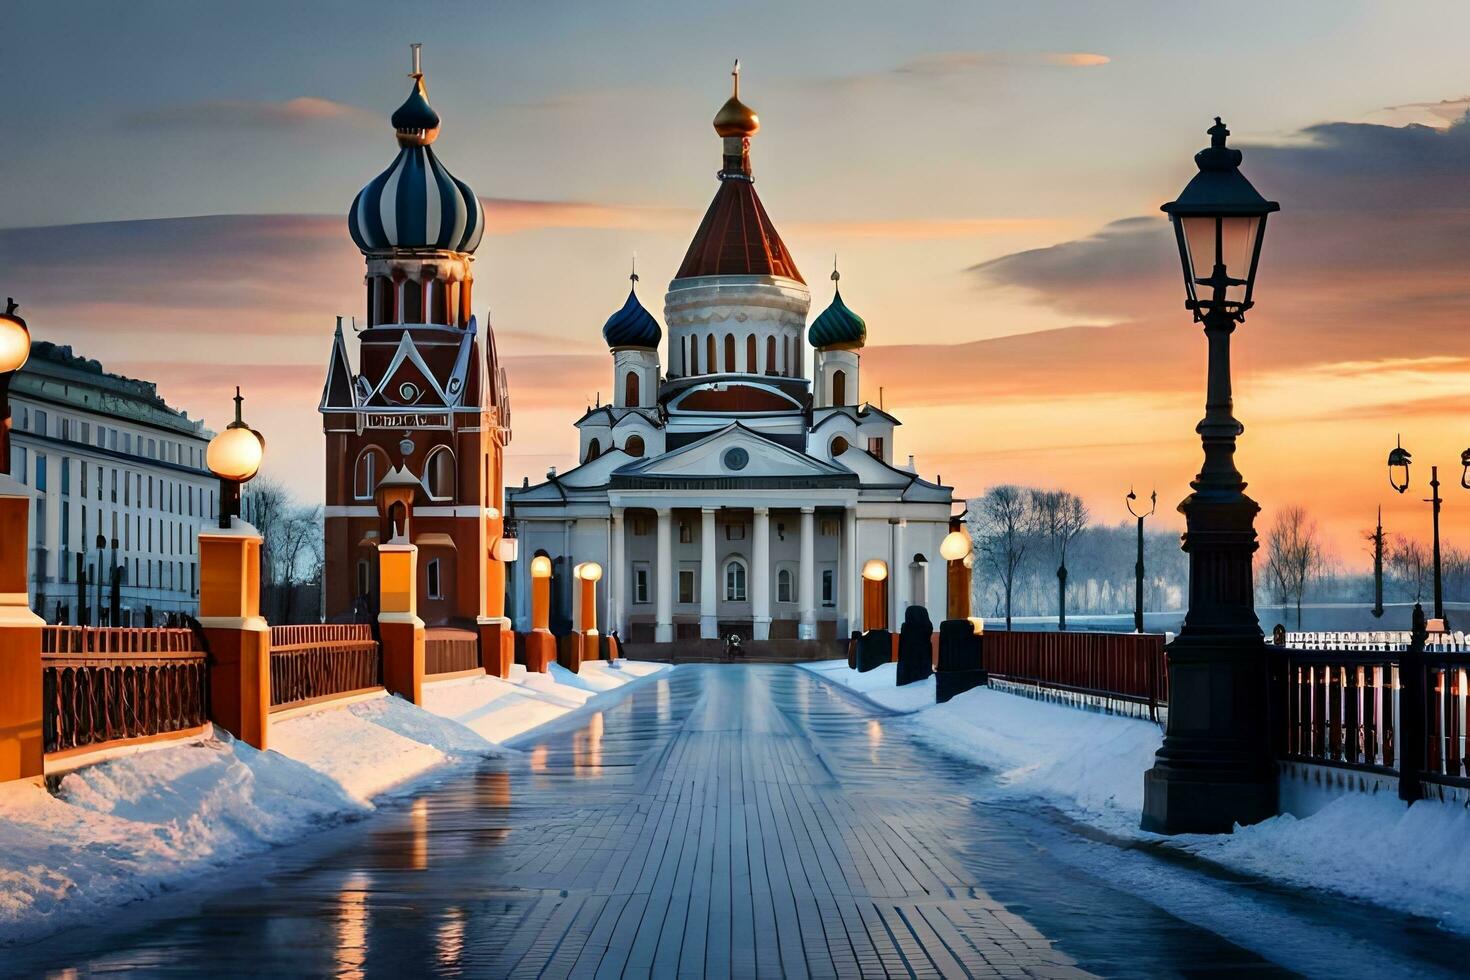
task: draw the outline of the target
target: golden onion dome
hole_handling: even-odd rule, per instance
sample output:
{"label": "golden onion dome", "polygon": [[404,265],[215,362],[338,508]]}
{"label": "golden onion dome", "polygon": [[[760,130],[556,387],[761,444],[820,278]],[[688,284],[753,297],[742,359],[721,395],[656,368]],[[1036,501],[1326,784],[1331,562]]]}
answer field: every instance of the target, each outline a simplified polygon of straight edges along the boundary
{"label": "golden onion dome", "polygon": [[755,134],[759,128],[759,120],[755,111],[739,100],[739,63],[737,59],[732,73],[733,83],[733,94],[724,104],[713,119],[713,126],[720,137],[745,137]]}

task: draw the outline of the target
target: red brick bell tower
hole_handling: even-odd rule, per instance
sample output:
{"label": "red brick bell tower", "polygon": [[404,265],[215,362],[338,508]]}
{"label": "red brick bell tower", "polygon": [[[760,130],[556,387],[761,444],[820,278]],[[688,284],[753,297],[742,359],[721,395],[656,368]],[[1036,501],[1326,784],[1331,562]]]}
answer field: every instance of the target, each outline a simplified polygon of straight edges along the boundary
{"label": "red brick bell tower", "polygon": [[[503,451],[510,435],[505,381],[488,323],[482,336],[472,311],[473,255],[484,230],[484,211],[473,191],[446,170],[433,151],[441,119],[429,104],[415,44],[412,92],[391,118],[400,150],[392,164],[359,192],[348,215],[349,232],[366,259],[366,327],[348,339],[339,317],[321,402],[326,450],[325,521],[327,618],[334,621],[377,612],[377,546],[399,532],[418,548],[417,609],[426,625],[474,628],[504,619],[505,557],[513,557],[503,542]],[[356,346],[358,365],[354,372],[348,346]]]}

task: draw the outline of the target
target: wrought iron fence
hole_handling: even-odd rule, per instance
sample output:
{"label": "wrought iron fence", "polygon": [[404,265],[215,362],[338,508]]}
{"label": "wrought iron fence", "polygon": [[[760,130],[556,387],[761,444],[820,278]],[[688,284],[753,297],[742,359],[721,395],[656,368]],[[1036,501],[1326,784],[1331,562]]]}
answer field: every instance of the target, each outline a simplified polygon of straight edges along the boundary
{"label": "wrought iron fence", "polygon": [[153,736],[200,727],[207,721],[208,691],[206,655],[194,632],[186,629],[150,630],[49,626],[42,629],[43,748],[49,754],[112,742]]}
{"label": "wrought iron fence", "polygon": [[318,699],[382,687],[382,661],[380,645],[373,635],[371,624],[311,624],[272,627],[270,663],[272,711]]}
{"label": "wrought iron fence", "polygon": [[479,640],[478,634],[465,631],[435,629],[428,632],[425,642],[425,674],[430,675],[472,670],[480,667]]}
{"label": "wrought iron fence", "polygon": [[1159,709],[1168,701],[1165,637],[1160,634],[1120,634],[1072,632],[986,631],[982,643],[984,665],[990,677],[1013,684],[1074,695],[1120,709],[1137,705],[1157,721]]}

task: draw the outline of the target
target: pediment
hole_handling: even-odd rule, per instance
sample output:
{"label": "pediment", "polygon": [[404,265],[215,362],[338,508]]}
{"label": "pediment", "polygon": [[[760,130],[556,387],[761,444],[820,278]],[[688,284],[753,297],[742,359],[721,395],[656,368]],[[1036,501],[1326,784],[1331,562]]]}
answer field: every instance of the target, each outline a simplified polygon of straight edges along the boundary
{"label": "pediment", "polygon": [[769,440],[737,423],[672,452],[623,467],[616,472],[620,476],[685,478],[806,478],[844,476],[846,471]]}

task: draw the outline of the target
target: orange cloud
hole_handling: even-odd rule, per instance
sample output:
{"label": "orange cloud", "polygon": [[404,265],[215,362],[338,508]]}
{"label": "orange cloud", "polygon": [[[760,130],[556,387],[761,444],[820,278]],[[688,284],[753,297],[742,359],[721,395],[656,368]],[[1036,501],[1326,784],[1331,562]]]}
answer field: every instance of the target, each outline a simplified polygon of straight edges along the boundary
{"label": "orange cloud", "polygon": [[157,131],[187,131],[233,129],[253,130],[272,129],[295,129],[335,122],[357,125],[381,125],[381,115],[362,108],[323,98],[304,96],[283,101],[217,100],[169,106],[129,116],[124,124],[130,128]]}

